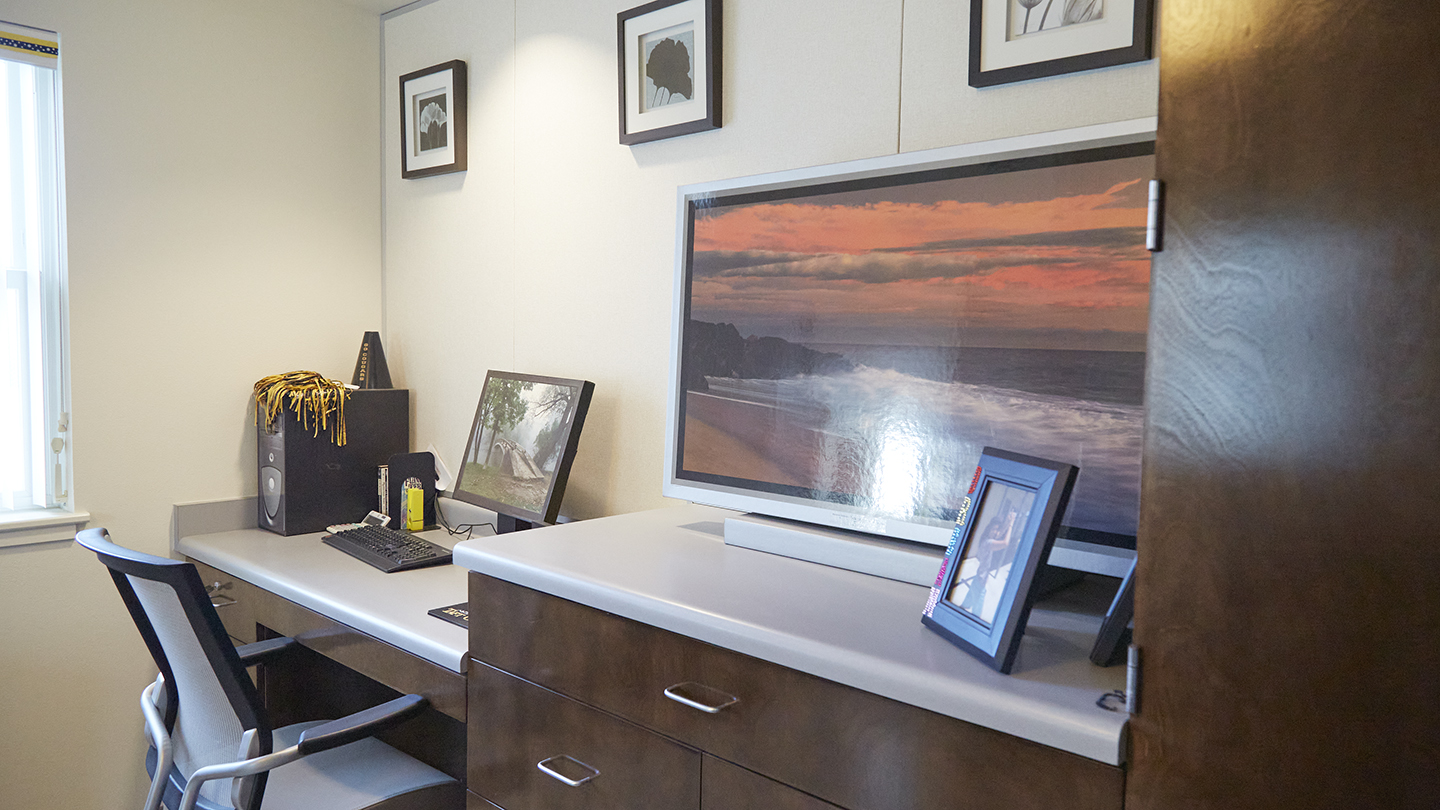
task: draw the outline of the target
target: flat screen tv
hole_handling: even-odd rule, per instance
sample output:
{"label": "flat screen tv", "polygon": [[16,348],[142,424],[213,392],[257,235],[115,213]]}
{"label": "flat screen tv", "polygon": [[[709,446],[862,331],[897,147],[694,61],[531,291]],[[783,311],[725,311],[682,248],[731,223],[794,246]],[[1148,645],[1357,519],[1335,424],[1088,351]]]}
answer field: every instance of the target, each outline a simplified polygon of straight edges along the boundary
{"label": "flat screen tv", "polygon": [[502,518],[497,530],[529,528],[529,524],[555,524],[593,391],[592,382],[490,370],[487,375],[452,497],[494,511]]}
{"label": "flat screen tv", "polygon": [[672,498],[941,546],[949,540],[957,510],[985,445],[1074,464],[1081,469],[1060,537],[1133,548],[1138,516],[1150,262],[1145,242],[1155,123],[1154,118],[680,188],[664,494]]}

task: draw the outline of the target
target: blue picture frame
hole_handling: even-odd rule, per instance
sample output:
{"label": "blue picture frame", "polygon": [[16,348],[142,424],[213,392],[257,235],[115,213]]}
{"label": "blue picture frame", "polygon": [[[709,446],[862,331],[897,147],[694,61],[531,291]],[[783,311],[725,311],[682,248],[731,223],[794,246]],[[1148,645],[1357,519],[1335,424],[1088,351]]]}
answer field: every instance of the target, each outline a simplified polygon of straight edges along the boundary
{"label": "blue picture frame", "polygon": [[1005,675],[1012,670],[1033,602],[1035,577],[1050,552],[1079,470],[1075,465],[984,447],[969,490],[960,506],[952,537],[922,617],[923,624]]}

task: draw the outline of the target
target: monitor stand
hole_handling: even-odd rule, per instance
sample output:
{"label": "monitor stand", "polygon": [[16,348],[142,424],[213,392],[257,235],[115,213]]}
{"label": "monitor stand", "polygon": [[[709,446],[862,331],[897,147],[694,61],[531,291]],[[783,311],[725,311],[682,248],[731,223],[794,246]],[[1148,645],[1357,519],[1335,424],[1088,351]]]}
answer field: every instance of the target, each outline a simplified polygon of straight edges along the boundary
{"label": "monitor stand", "polygon": [[502,534],[526,530],[534,528],[536,524],[530,521],[500,513],[496,513],[496,530],[497,534]]}
{"label": "monitor stand", "polygon": [[[943,547],[749,513],[725,519],[724,538],[728,544],[928,587],[934,584],[945,551]],[[1135,551],[1062,538],[1056,540],[1048,560],[1049,567],[1122,578],[1135,558]],[[1056,585],[1066,578],[1055,571]]]}
{"label": "monitor stand", "polygon": [[725,519],[724,538],[728,544],[914,584],[929,586],[935,581],[945,549],[941,547],[749,513]]}

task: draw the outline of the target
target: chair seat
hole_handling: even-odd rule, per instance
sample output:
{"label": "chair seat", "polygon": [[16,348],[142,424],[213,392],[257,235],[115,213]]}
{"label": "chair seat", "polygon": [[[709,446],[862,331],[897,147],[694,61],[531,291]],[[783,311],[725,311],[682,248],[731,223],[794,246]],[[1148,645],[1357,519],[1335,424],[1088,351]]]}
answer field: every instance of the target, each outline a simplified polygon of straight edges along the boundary
{"label": "chair seat", "polygon": [[[373,737],[314,754],[270,771],[262,805],[263,810],[361,810],[368,808],[391,810],[461,808],[464,802],[464,791],[460,783],[442,772],[420,762]],[[325,721],[314,721],[282,727],[273,731],[273,750],[281,750],[297,743],[302,732]]]}

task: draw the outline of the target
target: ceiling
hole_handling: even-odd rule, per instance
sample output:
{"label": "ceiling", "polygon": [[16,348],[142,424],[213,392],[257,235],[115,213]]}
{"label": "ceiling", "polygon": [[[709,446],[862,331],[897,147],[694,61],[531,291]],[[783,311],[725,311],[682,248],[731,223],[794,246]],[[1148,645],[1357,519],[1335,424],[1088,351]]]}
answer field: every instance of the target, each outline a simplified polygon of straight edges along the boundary
{"label": "ceiling", "polygon": [[379,15],[409,4],[415,0],[330,0],[341,4],[354,7]]}

